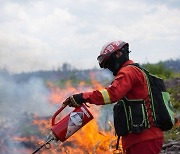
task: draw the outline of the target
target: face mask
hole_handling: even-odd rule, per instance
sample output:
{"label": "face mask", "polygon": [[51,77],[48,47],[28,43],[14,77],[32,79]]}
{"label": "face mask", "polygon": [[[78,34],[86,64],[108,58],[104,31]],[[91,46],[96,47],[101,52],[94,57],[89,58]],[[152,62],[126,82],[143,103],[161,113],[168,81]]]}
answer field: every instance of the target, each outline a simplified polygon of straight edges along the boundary
{"label": "face mask", "polygon": [[120,57],[117,57],[116,54],[111,55],[107,62],[105,66],[107,68],[112,72],[114,76],[116,76],[119,70],[128,59],[129,59],[126,54],[123,53]]}

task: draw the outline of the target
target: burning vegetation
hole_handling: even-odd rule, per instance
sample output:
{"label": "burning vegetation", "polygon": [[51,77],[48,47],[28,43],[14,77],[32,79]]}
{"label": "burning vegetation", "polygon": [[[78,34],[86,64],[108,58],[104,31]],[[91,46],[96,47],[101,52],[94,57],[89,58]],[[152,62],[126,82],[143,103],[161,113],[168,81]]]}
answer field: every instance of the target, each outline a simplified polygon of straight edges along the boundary
{"label": "burning vegetation", "polygon": [[[0,98],[1,103],[0,112],[0,154],[14,154],[19,153],[24,154],[31,153],[45,142],[51,130],[51,118],[54,113],[60,107],[62,102],[69,96],[75,93],[86,91],[90,91],[94,89],[102,89],[103,87],[98,81],[94,79],[93,74],[91,74],[91,85],[83,81],[79,82],[75,87],[71,81],[66,81],[62,87],[55,83],[49,81],[45,81],[40,78],[32,78],[25,82],[16,82],[11,78],[0,76],[0,91],[1,89]],[[53,142],[40,150],[39,153],[46,154],[54,154],[59,153],[72,154],[76,153],[83,154],[89,153],[94,154],[120,153],[122,152],[121,141],[120,143],[120,151],[115,151],[117,137],[115,135],[114,129],[112,121],[113,121],[112,112],[113,105],[101,106],[96,106],[90,105],[90,111],[95,118],[69,138],[64,143],[57,142]],[[180,126],[179,124],[180,118],[178,117],[176,126],[172,129],[176,134],[177,140],[171,136],[172,142],[165,142],[162,153],[167,153],[168,151],[172,151],[172,145],[175,151],[180,150],[179,145],[179,132]],[[74,109],[67,107],[57,118],[61,119],[71,112]],[[178,83],[174,85],[179,85],[179,78],[177,79]]]}
{"label": "burning vegetation", "polygon": [[[43,97],[42,95],[39,96],[46,98],[47,100],[44,105],[49,107],[52,113],[46,115],[39,113],[28,112],[24,112],[20,115],[9,118],[6,119],[2,117],[0,123],[0,153],[4,154],[27,153],[31,153],[45,142],[51,130],[51,117],[53,113],[52,110],[56,111],[60,107],[62,102],[69,96],[80,91],[86,91],[94,89],[101,89],[102,85],[97,81],[92,78],[93,87],[87,86],[84,82],[80,82],[77,87],[72,86],[70,81],[67,81],[65,87],[61,88],[56,86],[50,82],[46,82],[46,87],[48,90],[48,96],[46,92]],[[91,121],[68,139],[64,143],[57,142],[53,142],[47,145],[38,152],[48,154],[64,153],[70,154],[79,153],[111,153],[114,151],[116,144],[116,138],[114,135],[114,130],[112,122],[112,118],[108,114],[110,113],[106,109],[102,109],[102,107],[94,107],[92,104],[89,109],[93,116],[94,116],[94,120]],[[61,119],[67,115],[73,108],[67,107],[58,117],[58,119]],[[21,111],[16,107],[15,109],[17,113]],[[38,103],[34,108],[39,107]],[[102,120],[102,115],[105,120]],[[30,105],[29,103],[25,105]],[[44,109],[47,110],[47,107]]]}

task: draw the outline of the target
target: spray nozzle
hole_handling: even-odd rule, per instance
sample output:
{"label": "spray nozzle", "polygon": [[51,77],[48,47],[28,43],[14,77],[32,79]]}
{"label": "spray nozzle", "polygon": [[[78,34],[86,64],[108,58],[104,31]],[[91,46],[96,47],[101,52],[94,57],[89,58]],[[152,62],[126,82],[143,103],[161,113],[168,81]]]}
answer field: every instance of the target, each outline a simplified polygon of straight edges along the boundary
{"label": "spray nozzle", "polygon": [[37,149],[31,154],[34,154],[38,152],[38,151],[44,147],[47,149],[50,149],[51,147],[51,146],[50,142],[54,140],[58,140],[57,139],[53,133],[51,132],[53,131],[51,131],[47,138],[46,142]]}

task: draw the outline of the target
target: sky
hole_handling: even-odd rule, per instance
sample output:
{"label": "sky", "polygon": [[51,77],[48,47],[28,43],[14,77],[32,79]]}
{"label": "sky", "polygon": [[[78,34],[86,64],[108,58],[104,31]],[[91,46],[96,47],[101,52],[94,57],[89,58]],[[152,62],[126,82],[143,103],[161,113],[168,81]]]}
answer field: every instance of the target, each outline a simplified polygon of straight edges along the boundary
{"label": "sky", "polygon": [[61,67],[63,63],[68,63],[77,68],[80,69],[98,68],[97,56],[98,56],[104,44],[110,41],[118,40],[122,40],[129,43],[131,52],[129,57],[136,62],[143,63],[155,63],[161,60],[175,59],[180,58],[180,0],[93,0],[10,0],[0,0],[0,69],[6,69],[10,72],[15,73],[55,69]]}

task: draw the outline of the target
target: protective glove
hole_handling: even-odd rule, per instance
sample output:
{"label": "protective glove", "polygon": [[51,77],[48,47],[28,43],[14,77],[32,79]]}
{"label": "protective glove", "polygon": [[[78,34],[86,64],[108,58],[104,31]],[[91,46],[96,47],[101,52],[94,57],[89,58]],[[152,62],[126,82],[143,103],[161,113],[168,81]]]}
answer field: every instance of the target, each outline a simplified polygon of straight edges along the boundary
{"label": "protective glove", "polygon": [[86,102],[87,101],[83,98],[83,94],[81,93],[79,94],[75,94],[67,98],[63,103],[64,107],[65,105],[69,105],[71,107],[75,107],[76,108],[82,105],[82,104]]}

